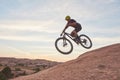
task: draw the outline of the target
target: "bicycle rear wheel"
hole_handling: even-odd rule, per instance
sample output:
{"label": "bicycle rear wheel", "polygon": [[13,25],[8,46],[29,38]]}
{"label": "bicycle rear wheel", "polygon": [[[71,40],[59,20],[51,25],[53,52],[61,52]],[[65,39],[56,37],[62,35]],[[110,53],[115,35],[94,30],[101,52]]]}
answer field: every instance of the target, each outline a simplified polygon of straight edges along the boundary
{"label": "bicycle rear wheel", "polygon": [[92,47],[92,43],[91,39],[86,35],[82,34],[78,37],[80,38],[80,43],[84,48],[89,49]]}
{"label": "bicycle rear wheel", "polygon": [[71,42],[69,42],[71,41],[66,38],[60,37],[62,38],[58,38],[55,42],[55,46],[58,51],[63,54],[70,54],[73,50],[73,46]]}

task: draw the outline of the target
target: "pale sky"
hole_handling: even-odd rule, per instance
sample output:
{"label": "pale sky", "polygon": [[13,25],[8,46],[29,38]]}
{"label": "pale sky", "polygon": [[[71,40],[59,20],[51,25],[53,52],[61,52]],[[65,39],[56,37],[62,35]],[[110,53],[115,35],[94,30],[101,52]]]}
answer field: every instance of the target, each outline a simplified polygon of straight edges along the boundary
{"label": "pale sky", "polygon": [[[83,53],[100,47],[117,43],[120,43],[120,0],[0,0],[0,57],[12,57],[21,58],[42,59],[46,59],[56,61],[67,61],[76,58]],[[54,45],[55,41],[59,36],[66,24],[66,22],[64,19],[66,15],[69,15],[78,22],[81,23],[82,27],[82,31],[80,33],[88,35],[92,40],[93,42],[93,46],[90,50],[85,49],[81,46],[79,46],[74,43],[73,44],[74,48],[72,53],[68,55],[64,55],[58,52],[55,47]],[[73,30],[73,28],[68,28],[67,31],[69,32]]]}

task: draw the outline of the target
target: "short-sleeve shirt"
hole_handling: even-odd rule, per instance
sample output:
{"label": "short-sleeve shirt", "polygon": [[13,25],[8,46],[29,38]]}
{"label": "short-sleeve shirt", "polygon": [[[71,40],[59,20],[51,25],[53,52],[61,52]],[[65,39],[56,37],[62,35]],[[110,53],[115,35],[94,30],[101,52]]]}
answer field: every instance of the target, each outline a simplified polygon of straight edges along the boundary
{"label": "short-sleeve shirt", "polygon": [[75,28],[74,26],[76,32],[79,32],[82,28],[80,23],[78,23],[73,19],[71,19],[67,22],[69,23],[67,24],[76,22],[76,24]]}
{"label": "short-sleeve shirt", "polygon": [[68,22],[68,24],[71,23],[76,22],[74,19],[70,19]]}

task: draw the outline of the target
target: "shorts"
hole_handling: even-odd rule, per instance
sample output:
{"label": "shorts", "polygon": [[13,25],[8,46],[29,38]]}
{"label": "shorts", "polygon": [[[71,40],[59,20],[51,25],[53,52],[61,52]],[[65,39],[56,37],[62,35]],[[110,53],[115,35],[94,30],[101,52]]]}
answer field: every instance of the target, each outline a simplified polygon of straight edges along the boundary
{"label": "shorts", "polygon": [[78,32],[82,29],[81,24],[77,23],[75,29],[73,29],[77,32]]}

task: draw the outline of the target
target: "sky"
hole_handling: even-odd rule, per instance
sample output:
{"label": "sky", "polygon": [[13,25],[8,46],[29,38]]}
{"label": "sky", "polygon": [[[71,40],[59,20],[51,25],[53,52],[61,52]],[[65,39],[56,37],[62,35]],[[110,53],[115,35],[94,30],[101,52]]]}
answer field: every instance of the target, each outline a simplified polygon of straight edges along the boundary
{"label": "sky", "polygon": [[[89,51],[105,46],[113,44],[120,43],[120,0],[59,0],[61,1],[55,0],[0,0],[0,57],[13,57],[20,58],[41,59],[45,59],[55,61],[66,61],[77,58],[77,57],[86,52]],[[90,49],[86,49],[79,45],[79,47],[77,44],[73,43],[74,48],[72,53],[68,55],[64,55],[58,52],[54,46],[55,40],[59,37],[67,22],[65,21],[65,17],[66,15],[70,15],[72,19],[74,19],[82,25],[82,30],[77,34],[84,34],[88,35],[91,39],[93,43],[93,47]],[[70,32],[74,29],[70,27],[65,31]]]}

